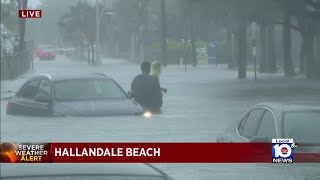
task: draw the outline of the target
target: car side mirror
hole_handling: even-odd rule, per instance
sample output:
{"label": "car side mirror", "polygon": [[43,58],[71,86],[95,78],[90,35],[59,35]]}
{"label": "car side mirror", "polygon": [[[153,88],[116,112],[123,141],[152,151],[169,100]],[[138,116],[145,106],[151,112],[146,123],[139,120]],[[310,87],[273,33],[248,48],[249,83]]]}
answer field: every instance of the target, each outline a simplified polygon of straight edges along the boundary
{"label": "car side mirror", "polygon": [[270,139],[268,137],[264,136],[255,136],[251,138],[250,141],[250,142],[255,143],[269,143],[270,141]]}
{"label": "car side mirror", "polygon": [[52,100],[51,97],[51,96],[44,94],[40,94],[35,97],[35,101],[40,102],[45,102],[43,103],[47,102],[50,102]]}
{"label": "car side mirror", "polygon": [[128,91],[128,93],[127,94],[129,98],[133,99],[134,97],[134,92],[132,91]]}

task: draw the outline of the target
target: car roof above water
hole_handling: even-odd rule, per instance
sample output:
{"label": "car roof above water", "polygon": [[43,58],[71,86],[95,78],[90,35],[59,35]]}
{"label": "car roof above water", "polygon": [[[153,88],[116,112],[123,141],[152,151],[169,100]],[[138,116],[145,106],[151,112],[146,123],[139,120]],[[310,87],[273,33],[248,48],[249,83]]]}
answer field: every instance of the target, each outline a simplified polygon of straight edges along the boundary
{"label": "car roof above water", "polygon": [[46,77],[50,79],[52,81],[57,81],[70,80],[87,79],[113,79],[108,76],[102,73],[90,73],[86,74],[43,74],[32,77],[33,78],[42,77]]}
{"label": "car roof above water", "polygon": [[89,163],[91,164],[83,163],[68,163],[62,164],[40,163],[30,163],[26,164],[20,163],[15,164],[1,164],[1,177],[10,177],[43,176],[66,175],[127,175],[138,175],[161,176],[166,176],[161,171],[148,164],[138,163]]}
{"label": "car roof above water", "polygon": [[275,112],[276,113],[290,112],[295,111],[308,111],[315,110],[320,111],[320,105],[316,104],[298,104],[280,103],[260,103],[255,106],[255,107],[259,106],[263,106],[269,108]]}

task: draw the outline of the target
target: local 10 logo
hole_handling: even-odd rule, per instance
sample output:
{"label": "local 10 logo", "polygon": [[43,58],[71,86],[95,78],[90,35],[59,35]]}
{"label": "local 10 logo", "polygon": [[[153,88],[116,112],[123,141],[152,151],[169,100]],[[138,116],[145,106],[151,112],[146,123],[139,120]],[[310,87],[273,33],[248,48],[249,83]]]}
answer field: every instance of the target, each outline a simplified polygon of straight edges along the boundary
{"label": "local 10 logo", "polygon": [[272,139],[272,163],[293,163],[293,158],[295,149],[299,146],[297,144],[293,142],[293,139]]}

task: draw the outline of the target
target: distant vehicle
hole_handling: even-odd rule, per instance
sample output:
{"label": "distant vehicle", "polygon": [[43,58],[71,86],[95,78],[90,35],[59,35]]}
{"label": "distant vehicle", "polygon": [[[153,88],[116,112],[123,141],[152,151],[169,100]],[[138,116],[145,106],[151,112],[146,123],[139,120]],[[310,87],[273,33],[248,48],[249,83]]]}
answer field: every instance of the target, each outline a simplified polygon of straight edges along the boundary
{"label": "distant vehicle", "polygon": [[59,48],[57,49],[56,50],[57,54],[62,55],[68,56],[72,56],[74,53],[75,49],[73,48]]}
{"label": "distant vehicle", "polygon": [[173,180],[172,178],[160,170],[153,166],[148,164],[138,163],[119,163],[115,164],[107,163],[93,163],[85,164],[81,163],[51,164],[52,163],[45,164],[41,163],[41,164],[36,163],[32,164],[22,164],[1,164],[1,180],[66,180],[88,180],[86,179],[95,180]]}
{"label": "distant vehicle", "polygon": [[65,55],[66,49],[64,48],[58,48],[56,51],[57,54],[61,55]]}
{"label": "distant vehicle", "polygon": [[[51,51],[55,52],[55,47],[51,45],[41,45],[37,47],[36,50],[36,57],[40,57],[41,52],[49,50],[53,50]],[[43,56],[43,53],[42,54]]]}
{"label": "distant vehicle", "polygon": [[72,56],[74,54],[75,50],[74,48],[66,48],[65,51],[65,55],[68,56]]}
{"label": "distant vehicle", "polygon": [[47,75],[40,75],[30,78],[18,91],[14,96],[7,101],[6,113],[10,115],[52,116],[80,116],[85,117],[123,115],[142,115],[143,111],[140,105],[131,98],[120,86],[116,81],[104,74],[94,73],[95,74],[71,75],[57,75],[53,76]]}
{"label": "distant vehicle", "polygon": [[[261,103],[251,108],[243,117],[243,118],[232,125],[223,133],[217,138],[217,142],[270,142],[274,138],[288,138],[293,140],[300,145],[299,149],[303,151],[316,150],[320,152],[320,132],[319,134],[320,126],[320,106],[275,104],[269,103]],[[301,149],[301,145],[305,146]]]}
{"label": "distant vehicle", "polygon": [[39,53],[39,60],[55,60],[56,56],[55,50],[51,48],[44,48],[46,49],[41,49]]}

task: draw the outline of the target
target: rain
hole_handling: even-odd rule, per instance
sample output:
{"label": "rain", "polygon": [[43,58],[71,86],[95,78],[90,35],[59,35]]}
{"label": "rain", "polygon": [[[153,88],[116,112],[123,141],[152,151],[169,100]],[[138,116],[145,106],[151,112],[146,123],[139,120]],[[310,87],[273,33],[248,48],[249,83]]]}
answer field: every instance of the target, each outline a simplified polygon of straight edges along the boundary
{"label": "rain", "polygon": [[[320,0],[284,0],[280,1],[266,0],[169,0],[49,0],[43,1],[37,0],[19,1],[1,0],[1,142],[216,142],[218,137],[229,127],[242,119],[246,112],[259,103],[276,103],[320,107]],[[60,75],[75,75],[95,73],[104,73],[116,81],[126,92],[130,91],[132,81],[136,75],[141,73],[140,64],[145,61],[158,61],[163,65],[159,83],[169,91],[163,94],[162,113],[143,116],[61,117],[49,117],[10,115],[6,114],[6,103],[28,79],[39,74]],[[190,163],[154,163],[153,165],[177,180],[205,180],[209,179],[234,180],[250,179],[273,180],[313,180],[320,179],[320,164],[274,164]],[[17,18],[18,9],[42,10],[42,18]],[[54,53],[54,57],[44,57],[42,48]]]}

